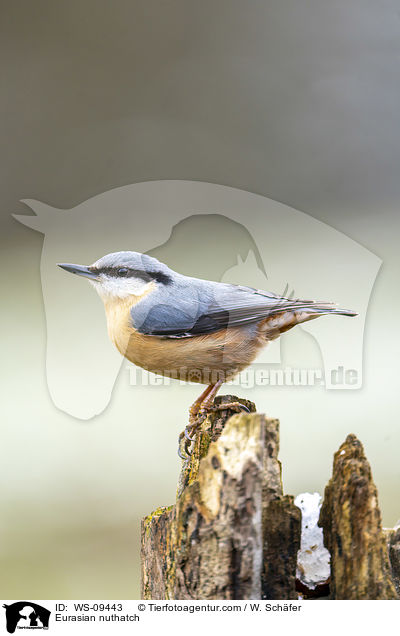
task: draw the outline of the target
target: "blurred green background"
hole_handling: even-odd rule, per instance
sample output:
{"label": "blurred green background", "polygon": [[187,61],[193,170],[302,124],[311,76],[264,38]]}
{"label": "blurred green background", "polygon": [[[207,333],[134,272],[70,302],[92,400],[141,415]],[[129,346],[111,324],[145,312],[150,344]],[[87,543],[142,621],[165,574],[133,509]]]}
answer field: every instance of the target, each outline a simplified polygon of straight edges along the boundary
{"label": "blurred green background", "polygon": [[[364,346],[364,385],[360,391],[319,392],[316,402],[310,389],[282,389],[267,398],[261,388],[246,390],[246,395],[282,420],[281,456],[286,493],[322,490],[330,474],[333,453],[350,430],[362,439],[373,470],[385,525],[393,525],[400,515],[398,500],[399,481],[398,373],[399,339],[396,327],[398,311],[400,163],[399,84],[400,20],[397,3],[314,0],[260,1],[216,0],[126,1],[84,0],[59,3],[2,0],[0,36],[2,161],[1,167],[2,397],[0,567],[2,598],[137,598],[139,594],[139,519],[155,507],[173,502],[177,475],[176,438],[183,425],[183,413],[196,394],[196,387],[161,387],[144,389],[146,413],[132,394],[123,364],[108,409],[93,421],[78,421],[56,409],[48,394],[45,372],[46,325],[40,278],[40,262],[43,236],[16,222],[10,214],[27,212],[19,199],[34,198],[68,209],[96,194],[122,185],[153,179],[189,179],[224,184],[262,194],[310,214],[356,240],[384,260],[369,307]],[[288,334],[284,346],[289,351],[297,336]],[[160,411],[166,415],[162,427],[157,424]]]}

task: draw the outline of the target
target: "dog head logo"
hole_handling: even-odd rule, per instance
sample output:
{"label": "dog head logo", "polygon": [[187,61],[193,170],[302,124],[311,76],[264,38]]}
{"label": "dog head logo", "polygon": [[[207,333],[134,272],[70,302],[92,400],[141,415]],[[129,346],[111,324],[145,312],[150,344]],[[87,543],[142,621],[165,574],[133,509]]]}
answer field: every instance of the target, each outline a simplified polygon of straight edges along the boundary
{"label": "dog head logo", "polygon": [[[304,213],[261,196],[228,187],[206,183],[182,181],[153,181],[126,186],[106,192],[67,210],[56,209],[38,201],[24,200],[36,215],[15,215],[19,221],[44,234],[41,268],[41,276],[47,327],[46,373],[50,393],[56,407],[78,418],[87,419],[103,411],[109,402],[122,359],[108,341],[101,301],[85,282],[66,275],[56,266],[57,262],[91,263],[107,253],[128,250],[150,254],[180,273],[206,279],[243,284],[283,294],[291,293],[297,297],[337,302],[341,306],[356,310],[360,314],[356,320],[323,319],[307,323],[293,330],[311,340],[315,355],[325,372],[326,388],[359,388],[362,383],[362,356],[364,324],[370,295],[381,262],[378,257],[340,232]],[[258,357],[257,363],[282,362],[281,340],[277,340]],[[354,370],[356,380],[349,385],[331,374],[337,368]]]}
{"label": "dog head logo", "polygon": [[12,634],[17,628],[22,629],[48,629],[51,612],[40,605],[29,601],[20,601],[9,605],[5,604],[3,606],[6,611],[6,621],[7,631]]}

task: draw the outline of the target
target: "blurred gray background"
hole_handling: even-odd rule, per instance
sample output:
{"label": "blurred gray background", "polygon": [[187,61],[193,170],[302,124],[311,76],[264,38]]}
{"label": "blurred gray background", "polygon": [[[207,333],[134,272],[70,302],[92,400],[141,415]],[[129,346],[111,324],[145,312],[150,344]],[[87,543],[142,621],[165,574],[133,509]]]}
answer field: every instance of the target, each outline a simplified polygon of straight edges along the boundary
{"label": "blurred gray background", "polygon": [[[1,1],[0,39],[2,157],[0,175],[2,314],[2,508],[0,530],[1,598],[137,598],[139,593],[138,546],[138,519],[159,505],[173,502],[178,465],[175,456],[176,439],[189,398],[195,391],[170,394],[163,387],[154,408],[168,411],[164,429],[144,428],[126,383],[117,383],[109,409],[93,421],[82,423],[57,410],[49,398],[45,376],[46,327],[39,270],[43,236],[13,220],[11,213],[28,213],[20,198],[38,199],[60,208],[69,208],[108,189],[145,180],[190,179],[232,186],[264,195],[314,216],[359,242],[383,260],[370,305],[365,336],[364,385],[360,391],[323,392],[316,408],[308,389],[283,391],[271,401],[270,412],[284,420],[281,455],[286,493],[322,490],[330,474],[332,455],[350,430],[360,436],[372,466],[385,524],[392,526],[399,517],[398,336],[397,332],[400,204],[400,8],[397,2],[302,0],[235,1],[71,0]],[[259,388],[245,395],[258,401]]]}

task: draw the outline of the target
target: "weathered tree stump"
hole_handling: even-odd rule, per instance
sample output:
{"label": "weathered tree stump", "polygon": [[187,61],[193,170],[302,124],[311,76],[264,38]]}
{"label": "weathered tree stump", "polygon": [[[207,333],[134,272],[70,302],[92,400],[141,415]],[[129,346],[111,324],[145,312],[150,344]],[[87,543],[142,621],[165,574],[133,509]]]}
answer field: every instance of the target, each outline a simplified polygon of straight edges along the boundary
{"label": "weathered tree stump", "polygon": [[362,445],[355,435],[349,435],[335,454],[333,465],[333,475],[326,488],[324,501],[321,509],[319,525],[323,528],[325,545],[331,555],[331,583],[330,587],[332,599],[398,599],[392,576],[387,547],[382,527],[376,487],[373,482],[370,466],[365,456]]}
{"label": "weathered tree stump", "polygon": [[296,558],[300,543],[301,514],[290,496],[283,497],[280,464],[278,460],[279,440],[279,422],[256,413],[253,403],[231,396],[223,396],[215,400],[216,405],[239,401],[247,406],[253,412],[236,414],[228,409],[211,413],[202,424],[197,434],[191,459],[184,463],[179,481],[176,505],[166,508],[160,508],[142,521],[142,598],[147,599],[258,599],[263,598],[296,599],[295,580]]}
{"label": "weathered tree stump", "polygon": [[[221,396],[214,401],[221,409],[210,413],[197,432],[191,459],[183,463],[179,480],[175,505],[158,509],[142,521],[142,598],[147,599],[297,599],[296,585],[303,599],[329,595],[333,599],[397,599],[400,592],[400,527],[383,531],[376,490],[369,465],[360,442],[354,435],[349,435],[334,456],[332,477],[325,490],[325,496],[319,516],[319,525],[323,528],[324,544],[331,554],[331,578],[327,579],[326,558],[318,560],[318,545],[310,545],[309,571],[303,571],[304,581],[295,581],[297,554],[300,547],[301,511],[293,502],[293,497],[283,494],[279,457],[279,421],[256,413],[254,403],[231,396]],[[238,414],[223,405],[239,401],[252,412]],[[318,505],[311,520],[315,527],[318,518]]]}

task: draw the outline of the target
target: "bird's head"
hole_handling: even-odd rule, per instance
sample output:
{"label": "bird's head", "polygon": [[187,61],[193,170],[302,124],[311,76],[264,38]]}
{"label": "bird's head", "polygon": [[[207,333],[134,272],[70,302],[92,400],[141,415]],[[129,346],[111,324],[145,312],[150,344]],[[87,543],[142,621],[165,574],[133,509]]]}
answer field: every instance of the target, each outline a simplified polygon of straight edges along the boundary
{"label": "bird's head", "polygon": [[85,266],[67,263],[59,263],[58,266],[71,273],[87,278],[92,284],[104,302],[132,297],[141,297],[158,284],[165,285],[171,284],[174,272],[156,259],[143,254],[129,251],[122,251],[105,255],[91,265]]}

